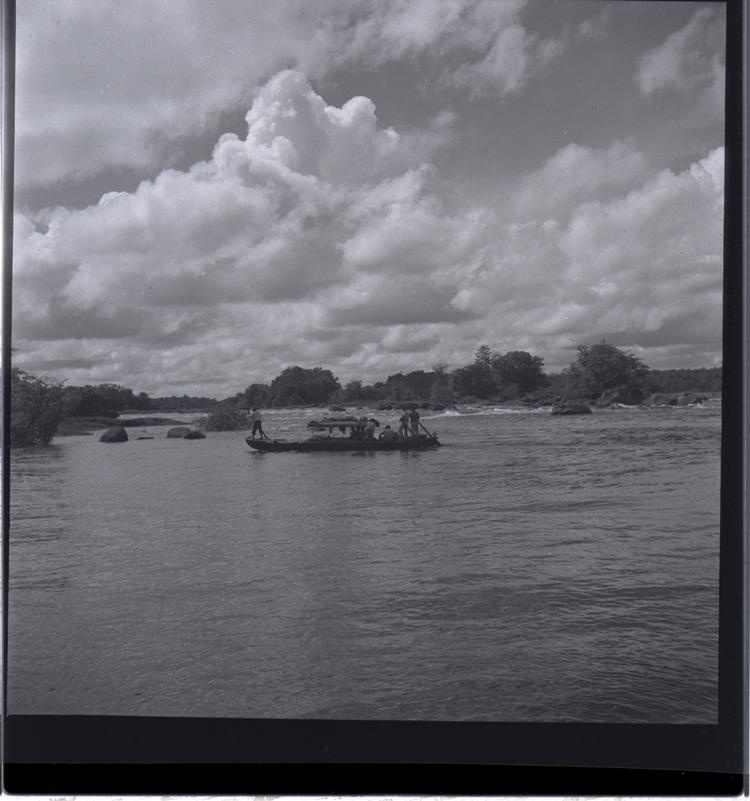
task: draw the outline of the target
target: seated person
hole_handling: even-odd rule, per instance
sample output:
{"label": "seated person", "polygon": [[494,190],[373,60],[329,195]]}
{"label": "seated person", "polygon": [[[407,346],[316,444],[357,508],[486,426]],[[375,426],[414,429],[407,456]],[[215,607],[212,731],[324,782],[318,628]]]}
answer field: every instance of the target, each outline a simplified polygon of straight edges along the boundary
{"label": "seated person", "polygon": [[367,422],[365,429],[365,438],[370,439],[374,439],[374,434],[376,426],[376,422],[372,419]]}
{"label": "seated person", "polygon": [[397,440],[399,437],[397,433],[392,430],[390,425],[386,425],[384,429],[379,436],[379,439],[389,441]]}

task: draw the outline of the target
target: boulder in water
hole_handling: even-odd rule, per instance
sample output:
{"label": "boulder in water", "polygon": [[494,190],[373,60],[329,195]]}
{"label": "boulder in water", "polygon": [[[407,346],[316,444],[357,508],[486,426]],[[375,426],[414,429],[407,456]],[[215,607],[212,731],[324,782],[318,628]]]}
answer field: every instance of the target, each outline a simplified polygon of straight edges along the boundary
{"label": "boulder in water", "polygon": [[100,442],[111,443],[128,442],[128,434],[124,427],[120,426],[114,426],[106,429],[101,435],[99,439]]}
{"label": "boulder in water", "polygon": [[180,426],[169,429],[166,434],[167,438],[184,438],[190,433],[191,429],[186,426]]}
{"label": "boulder in water", "polygon": [[201,439],[206,438],[206,435],[202,432],[198,430],[193,429],[188,432],[184,437],[184,439]]}
{"label": "boulder in water", "polygon": [[588,403],[582,400],[564,400],[554,404],[551,411],[551,415],[563,415],[567,416],[574,415],[584,415],[593,413]]}

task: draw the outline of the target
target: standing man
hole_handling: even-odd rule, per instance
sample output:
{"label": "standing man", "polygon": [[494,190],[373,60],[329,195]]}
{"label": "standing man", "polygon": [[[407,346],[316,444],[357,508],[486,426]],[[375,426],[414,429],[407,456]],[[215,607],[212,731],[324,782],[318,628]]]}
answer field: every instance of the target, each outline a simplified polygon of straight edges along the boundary
{"label": "standing man", "polygon": [[413,405],[411,413],[408,416],[411,428],[411,437],[417,437],[419,433],[419,424],[420,416],[417,411],[417,407]]}
{"label": "standing man", "polygon": [[399,432],[399,436],[405,439],[409,437],[409,416],[408,412],[404,409],[400,418],[399,419],[400,425]]}
{"label": "standing man", "polygon": [[256,439],[256,432],[258,433],[261,439],[268,439],[262,428],[262,417],[258,410],[254,407],[250,416],[250,420],[252,424],[251,438]]}

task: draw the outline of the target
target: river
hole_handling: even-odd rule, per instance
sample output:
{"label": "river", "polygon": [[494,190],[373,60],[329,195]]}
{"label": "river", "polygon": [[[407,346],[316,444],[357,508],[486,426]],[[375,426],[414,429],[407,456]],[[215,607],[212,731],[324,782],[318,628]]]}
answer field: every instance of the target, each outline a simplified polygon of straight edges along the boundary
{"label": "river", "polygon": [[[260,454],[247,448],[244,432],[208,433],[206,440],[165,439],[165,428],[128,429],[131,440],[121,444],[99,444],[97,435],[59,438],[48,448],[20,449],[12,455],[9,607],[8,710],[12,715],[37,713],[352,719],[714,723],[717,719],[720,403],[716,399],[696,407],[600,410],[587,417],[553,417],[547,409],[466,409],[422,418],[446,445],[432,452],[352,454]],[[271,436],[295,437],[318,410],[274,410],[264,413],[264,427]],[[397,413],[381,412],[380,423],[395,422]]]}

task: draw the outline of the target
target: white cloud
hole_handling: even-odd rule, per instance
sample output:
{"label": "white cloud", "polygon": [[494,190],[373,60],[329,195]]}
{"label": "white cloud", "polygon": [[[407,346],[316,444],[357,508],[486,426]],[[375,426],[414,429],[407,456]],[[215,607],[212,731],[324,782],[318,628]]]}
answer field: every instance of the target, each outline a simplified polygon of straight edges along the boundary
{"label": "white cloud", "polygon": [[[345,326],[347,313],[375,323],[428,321],[460,318],[449,302],[456,289],[426,274],[416,283],[402,282],[399,301],[393,305],[388,284],[400,267],[427,274],[472,251],[475,241],[476,214],[447,214],[430,184],[431,168],[415,162],[411,139],[378,125],[372,101],[355,97],[339,108],[326,105],[300,73],[286,71],[275,76],[263,87],[247,116],[248,137],[221,136],[210,161],[198,163],[188,171],[166,170],[131,193],[108,193],[86,210],[52,209],[36,220],[17,215],[14,290],[14,334],[33,354],[36,341],[79,340],[86,352],[102,339],[127,342],[145,354],[143,364],[153,363],[156,348],[207,353],[225,347],[237,357],[243,336],[274,346],[275,364],[285,351],[317,358],[350,352],[353,340],[343,334],[312,350],[299,347],[300,332],[323,323],[323,309]],[[359,311],[357,283],[370,275],[372,293],[365,308]]]}
{"label": "white cloud", "polygon": [[[542,314],[539,306],[519,316],[520,328],[531,335],[536,333],[574,342],[595,341],[603,336],[619,344],[648,348],[656,342],[655,333],[659,332],[666,344],[705,343],[707,331],[715,348],[720,349],[722,265],[723,176],[723,149],[717,149],[682,173],[665,170],[627,194],[604,201],[582,203],[575,209],[569,223],[547,239],[548,247],[536,245],[536,252],[548,262],[544,309],[557,306],[557,314]],[[661,366],[669,366],[669,349],[663,350]],[[543,237],[543,231],[531,229],[529,236]],[[532,245],[527,251],[533,260],[535,252]]]}
{"label": "white cloud", "polygon": [[642,94],[647,95],[668,89],[688,91],[714,83],[717,71],[723,73],[724,65],[722,56],[724,23],[722,16],[715,10],[704,7],[695,11],[688,23],[668,36],[662,44],[646,52],[639,61],[636,79]]}
{"label": "white cloud", "polygon": [[572,143],[559,150],[540,168],[526,176],[513,200],[519,214],[526,215],[533,213],[537,215],[547,214],[553,217],[565,216],[574,207],[588,198],[599,197],[604,193],[614,194],[629,188],[645,178],[647,170],[646,161],[642,153],[636,149],[632,142],[615,141],[606,149],[596,149]]}
{"label": "white cloud", "polygon": [[[438,69],[436,59],[445,57],[462,62],[449,82],[463,87],[469,80],[476,93],[518,92],[528,79],[559,53],[555,40],[540,41],[520,21],[525,0],[386,0],[375,4],[365,0],[285,0],[278,2],[223,0],[181,0],[178,13],[172,3],[61,0],[37,0],[19,5],[17,46],[16,179],[20,186],[40,187],[63,181],[83,181],[104,172],[131,171],[143,176],[177,163],[193,140],[215,134],[221,115],[249,106],[256,88],[279,70],[292,66],[315,80],[342,68],[375,66],[405,59],[423,59],[428,71]],[[355,97],[350,106],[337,110],[343,124],[364,125],[373,108]],[[379,140],[367,139],[375,149],[391,147],[385,130]],[[328,166],[335,166],[334,143]],[[302,159],[316,155],[305,151],[296,155]],[[346,138],[347,146],[358,148],[354,139]]]}
{"label": "white cloud", "polygon": [[452,72],[446,73],[443,77],[444,83],[469,90],[471,96],[492,95],[506,95],[518,93],[532,76],[542,72],[565,51],[565,45],[562,39],[541,39],[516,21],[497,31],[489,48],[480,60],[466,62]]}
{"label": "white cloud", "polygon": [[421,132],[403,133],[380,125],[371,100],[357,97],[337,108],[326,104],[300,73],[287,71],[272,77],[260,90],[248,114],[248,135],[220,137],[210,159],[183,171],[165,170],[130,193],[108,193],[86,210],[51,209],[32,217],[17,215],[14,284],[14,336],[19,366],[70,364],[61,376],[71,383],[117,381],[148,392],[190,391],[221,396],[255,380],[269,380],[288,364],[329,366],[343,379],[377,380],[397,370],[425,368],[442,359],[455,367],[467,361],[481,341],[498,350],[525,349],[543,356],[551,368],[567,364],[573,345],[607,336],[669,365],[692,342],[697,353],[716,354],[720,346],[723,176],[723,150],[717,149],[681,172],[650,174],[644,157],[632,143],[616,141],[601,150],[572,143],[547,159],[522,180],[508,203],[491,208],[451,207],[442,196],[443,185],[436,167],[413,144]]}

